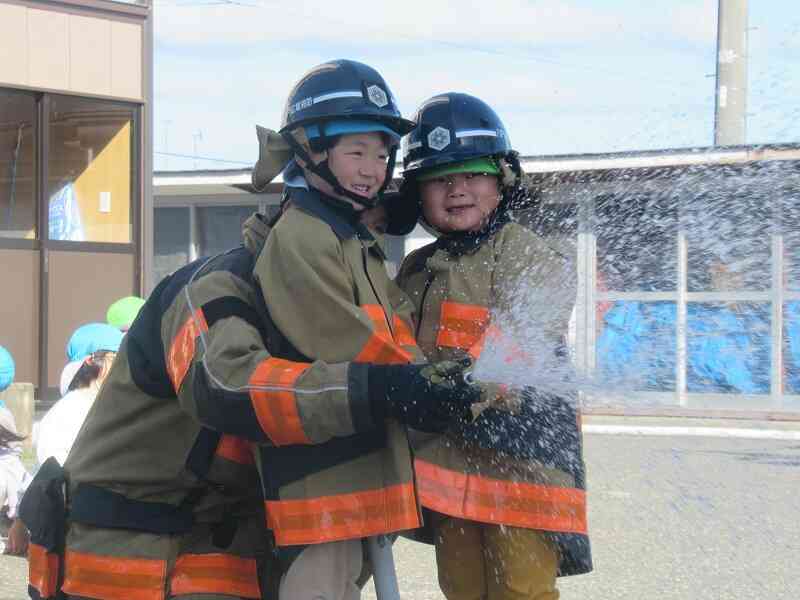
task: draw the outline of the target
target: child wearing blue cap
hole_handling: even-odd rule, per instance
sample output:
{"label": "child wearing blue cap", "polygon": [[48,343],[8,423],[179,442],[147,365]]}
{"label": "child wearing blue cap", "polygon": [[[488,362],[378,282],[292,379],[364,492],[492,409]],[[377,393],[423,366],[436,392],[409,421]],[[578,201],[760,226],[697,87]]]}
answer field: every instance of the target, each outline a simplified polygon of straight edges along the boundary
{"label": "child wearing blue cap", "polygon": [[[18,504],[23,490],[29,476],[21,460],[21,443],[24,438],[18,434],[14,417],[0,397],[0,537],[4,537],[16,516]],[[5,391],[13,382],[15,371],[15,364],[12,356],[4,347],[0,346],[0,392]],[[0,552],[5,551],[5,543],[0,538]]]}
{"label": "child wearing blue cap", "polygon": [[65,394],[46,414],[39,425],[36,443],[37,462],[42,465],[48,457],[53,456],[63,465],[78,433],[116,356],[124,334],[116,327],[103,323],[91,323],[79,327],[72,335],[67,345],[67,357],[71,364],[79,363],[77,370],[68,383],[64,381]]}
{"label": "child wearing blue cap", "polygon": [[0,392],[1,392],[8,388],[13,382],[15,374],[15,364],[13,358],[7,349],[0,345]]}

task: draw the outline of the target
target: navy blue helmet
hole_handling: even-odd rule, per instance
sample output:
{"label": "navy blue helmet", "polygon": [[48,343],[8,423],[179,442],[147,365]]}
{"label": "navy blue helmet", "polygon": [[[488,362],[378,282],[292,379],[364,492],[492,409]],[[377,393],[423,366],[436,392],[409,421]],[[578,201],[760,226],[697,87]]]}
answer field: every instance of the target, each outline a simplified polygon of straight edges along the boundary
{"label": "navy blue helmet", "polygon": [[401,141],[404,174],[413,176],[419,171],[482,157],[492,156],[498,158],[507,156],[512,150],[509,138],[503,123],[492,108],[481,100],[468,94],[451,92],[434,96],[422,104],[414,118],[416,125]]}

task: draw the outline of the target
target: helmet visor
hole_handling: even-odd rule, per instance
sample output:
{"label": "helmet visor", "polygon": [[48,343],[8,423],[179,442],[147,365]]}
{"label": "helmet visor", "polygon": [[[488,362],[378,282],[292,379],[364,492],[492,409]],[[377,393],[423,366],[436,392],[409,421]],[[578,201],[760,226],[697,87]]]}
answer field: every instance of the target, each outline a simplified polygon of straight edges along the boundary
{"label": "helmet visor", "polygon": [[[386,133],[390,138],[392,145],[399,143],[400,138],[400,134],[386,125],[376,121],[364,120],[347,120],[343,119],[324,122],[324,130],[325,136],[333,136],[364,133]],[[320,128],[318,124],[308,124],[304,126],[305,133],[308,139],[313,139],[321,137]]]}
{"label": "helmet visor", "polygon": [[421,182],[457,173],[475,173],[493,175],[498,176],[502,174],[496,161],[488,156],[474,159],[449,164],[439,167],[424,171],[418,175],[417,180]]}

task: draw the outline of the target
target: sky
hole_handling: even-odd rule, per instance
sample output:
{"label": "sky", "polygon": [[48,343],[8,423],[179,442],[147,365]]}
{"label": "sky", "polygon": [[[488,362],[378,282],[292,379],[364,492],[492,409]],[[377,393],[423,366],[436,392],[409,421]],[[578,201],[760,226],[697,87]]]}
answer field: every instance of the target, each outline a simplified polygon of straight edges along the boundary
{"label": "sky", "polygon": [[[349,58],[371,65],[382,74],[398,99],[403,115],[411,115],[424,100],[440,92],[457,91],[473,94],[488,102],[504,121],[514,147],[524,155],[542,156],[707,146],[713,143],[717,0],[674,0],[649,4],[636,0],[406,0],[398,2],[340,0],[336,2],[292,0],[155,0],[155,170],[244,168],[253,164],[257,155],[255,124],[278,130],[285,98],[294,83],[311,67],[334,58]],[[747,143],[800,143],[800,5],[796,0],[749,1]]]}

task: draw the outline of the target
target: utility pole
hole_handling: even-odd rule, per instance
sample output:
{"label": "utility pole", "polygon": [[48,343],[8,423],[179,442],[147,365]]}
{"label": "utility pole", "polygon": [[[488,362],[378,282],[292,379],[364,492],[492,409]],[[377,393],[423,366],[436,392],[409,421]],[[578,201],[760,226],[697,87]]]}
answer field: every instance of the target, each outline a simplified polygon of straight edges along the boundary
{"label": "utility pole", "polygon": [[203,140],[202,130],[198,130],[192,134],[193,140],[193,166],[194,170],[197,170],[197,161],[198,143]]}
{"label": "utility pole", "polygon": [[172,122],[171,120],[163,120],[164,134],[164,169],[165,171],[169,170],[169,127]]}
{"label": "utility pole", "polygon": [[718,9],[718,28],[716,94],[716,102],[714,144],[718,146],[746,144],[747,61],[747,47],[748,0],[719,0]]}

